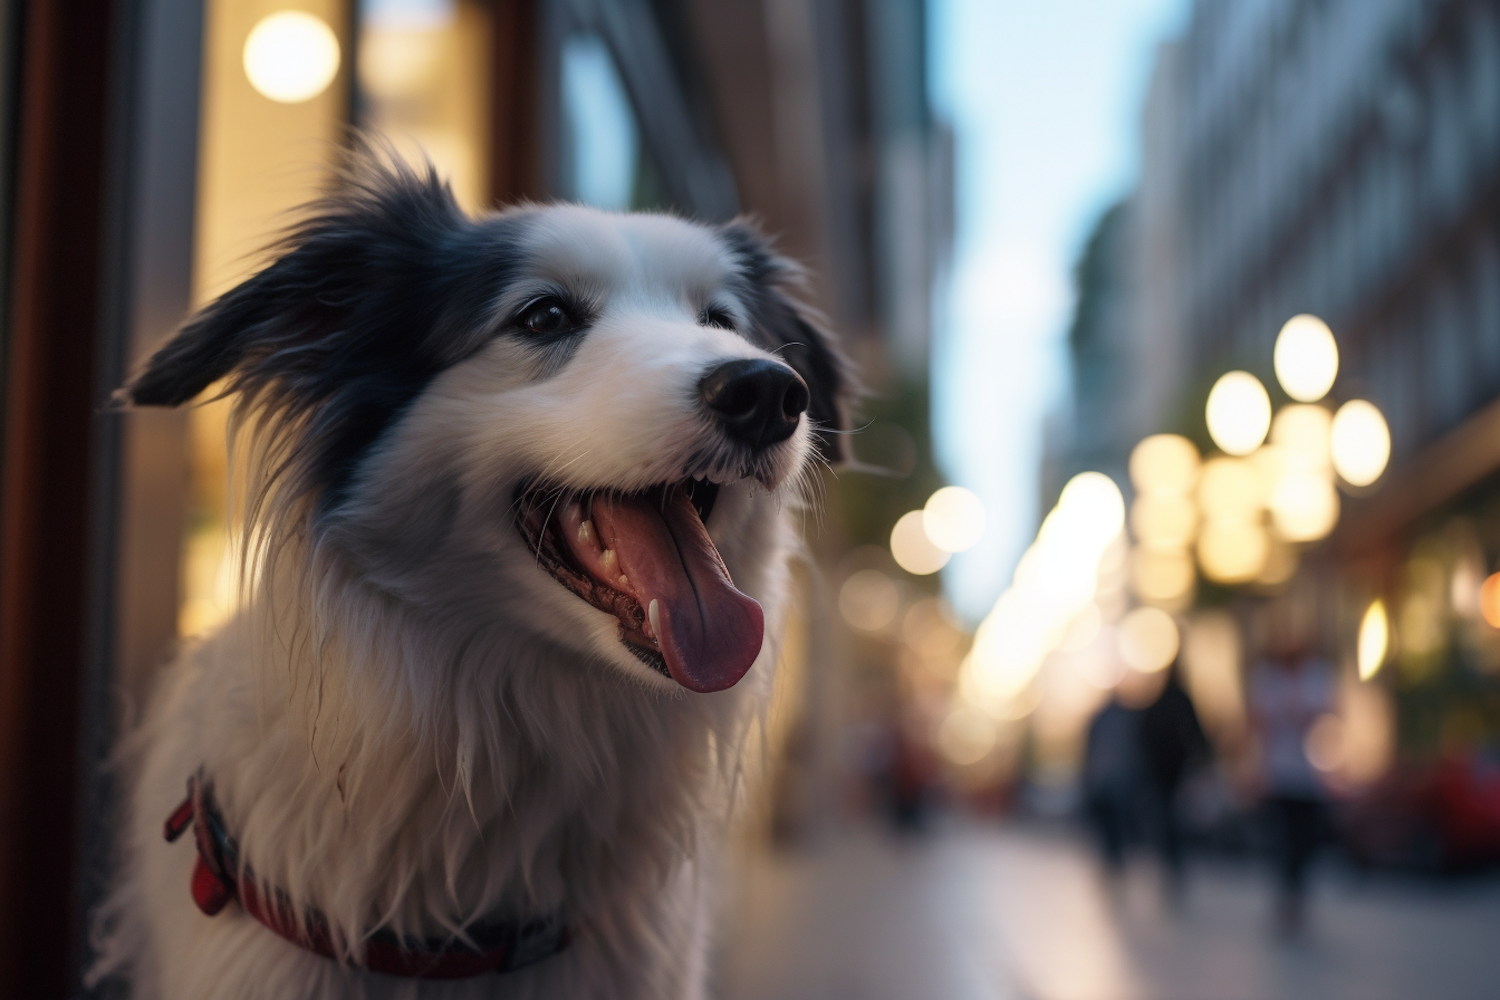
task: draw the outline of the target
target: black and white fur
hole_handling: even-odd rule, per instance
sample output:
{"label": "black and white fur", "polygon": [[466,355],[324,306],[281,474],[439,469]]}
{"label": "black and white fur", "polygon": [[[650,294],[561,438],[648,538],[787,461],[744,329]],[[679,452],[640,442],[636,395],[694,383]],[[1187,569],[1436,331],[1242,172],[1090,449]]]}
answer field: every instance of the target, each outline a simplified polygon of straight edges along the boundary
{"label": "black and white fur", "polygon": [[[237,440],[250,450],[245,607],[219,631],[180,653],[122,752],[129,788],[120,885],[95,919],[99,955],[90,978],[126,977],[138,998],[476,997],[661,1000],[704,996],[716,851],[745,736],[766,698],[785,612],[796,508],[813,462],[838,459],[848,379],[832,342],[789,297],[798,273],[744,223],[712,228],[667,215],[613,214],[570,205],[526,206],[478,218],[466,217],[437,177],[371,157],[276,248],[274,262],[192,318],[122,393],[135,406],[180,406],[220,379],[236,399]],[[615,619],[577,598],[539,568],[513,520],[517,485],[534,479],[575,489],[639,489],[691,474],[723,484],[707,526],[737,587],[764,606],[767,637],[754,669],[733,689],[705,695],[686,692],[623,648]],[[191,900],[192,838],[165,844],[161,825],[200,766],[211,776],[221,809],[257,879],[326,916],[349,961],[337,963],[283,941],[233,905],[210,919]],[[568,950],[524,970],[447,983],[393,978],[357,969],[363,934],[380,925],[415,935],[455,932],[478,920],[562,911],[579,930]],[[693,390],[709,367],[734,358],[777,358],[796,369],[811,390],[811,405],[793,436],[753,456],[722,441]],[[578,323],[562,337],[537,336],[516,318],[538,296],[560,297]]]}

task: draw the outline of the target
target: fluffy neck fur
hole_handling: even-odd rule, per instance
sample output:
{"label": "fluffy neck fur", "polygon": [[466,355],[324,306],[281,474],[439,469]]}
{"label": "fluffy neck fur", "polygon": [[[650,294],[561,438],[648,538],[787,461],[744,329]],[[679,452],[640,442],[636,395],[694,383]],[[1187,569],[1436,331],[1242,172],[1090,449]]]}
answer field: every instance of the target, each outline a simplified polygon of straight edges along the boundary
{"label": "fluffy neck fur", "polygon": [[642,913],[698,852],[703,824],[723,820],[745,730],[770,676],[764,663],[737,689],[711,696],[673,696],[649,689],[602,665],[578,660],[504,625],[460,631],[432,621],[365,581],[339,557],[292,547],[276,560],[278,581],[298,584],[269,589],[197,655],[212,701],[236,706],[231,718],[215,717],[203,763],[254,877],[327,916],[336,937],[357,958],[362,935],[379,924],[417,935],[459,931],[476,921],[566,912],[622,963],[656,943],[639,940],[640,929],[661,924]]}

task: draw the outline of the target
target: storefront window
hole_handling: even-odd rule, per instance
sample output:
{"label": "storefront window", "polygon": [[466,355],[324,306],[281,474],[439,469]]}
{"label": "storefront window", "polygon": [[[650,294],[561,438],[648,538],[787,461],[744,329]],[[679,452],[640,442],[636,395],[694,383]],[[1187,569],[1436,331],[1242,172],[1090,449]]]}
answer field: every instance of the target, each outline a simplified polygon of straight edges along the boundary
{"label": "storefront window", "polygon": [[[348,10],[344,0],[298,0],[300,19],[289,21],[279,0],[208,0],[205,8],[204,53],[194,265],[194,307],[200,307],[247,278],[264,263],[258,252],[295,218],[294,211],[325,189],[337,157],[348,101]],[[231,476],[227,435],[228,403],[221,400],[201,403],[190,411],[191,483],[183,557],[179,633],[188,637],[208,632],[234,609],[238,577],[228,556],[235,525],[233,491],[243,480]],[[314,41],[321,31],[331,32],[338,44],[333,72],[298,89],[299,81],[277,77],[278,58],[300,43]],[[330,57],[326,46],[317,50],[321,60]]]}
{"label": "storefront window", "polygon": [[357,117],[361,124],[383,134],[408,160],[419,163],[424,155],[450,183],[460,204],[472,212],[489,206],[490,94],[490,44],[492,33],[489,8],[472,0],[362,0],[358,59],[359,105]]}

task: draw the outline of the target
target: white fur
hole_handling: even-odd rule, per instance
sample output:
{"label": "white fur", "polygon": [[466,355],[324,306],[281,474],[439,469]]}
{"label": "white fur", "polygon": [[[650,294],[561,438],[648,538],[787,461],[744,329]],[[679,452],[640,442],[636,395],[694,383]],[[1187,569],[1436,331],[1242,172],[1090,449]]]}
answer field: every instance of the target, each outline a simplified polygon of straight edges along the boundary
{"label": "white fur", "polygon": [[[616,619],[582,602],[536,565],[512,519],[515,485],[535,476],[566,487],[635,489],[678,478],[708,429],[692,395],[703,370],[715,360],[765,355],[738,333],[694,324],[706,295],[740,317],[744,309],[723,283],[729,264],[708,230],[669,217],[621,216],[556,206],[533,228],[530,271],[505,294],[524,301],[530,281],[584,282],[605,305],[571,357],[551,362],[503,337],[438,376],[363,464],[344,512],[326,530],[310,531],[306,503],[270,494],[257,547],[264,566],[242,609],[222,630],[185,650],[163,675],[148,711],[121,751],[130,794],[120,884],[98,918],[99,956],[90,978],[128,977],[138,998],[233,1000],[329,997],[684,998],[703,997],[715,868],[743,742],[766,700],[784,618],[797,489],[811,452],[807,422],[777,449],[769,482],[739,479],[724,484],[708,526],[737,586],[766,609],[767,639],[752,672],[730,691],[691,695],[630,655],[618,640]],[[161,825],[203,766],[245,860],[263,884],[325,914],[349,957],[340,964],[285,942],[233,905],[211,919],[198,911],[189,893],[193,838],[166,844]],[[569,949],[524,970],[445,983],[387,977],[358,969],[362,935],[380,923],[404,933],[435,934],[500,914],[538,915],[565,908],[580,924]]]}

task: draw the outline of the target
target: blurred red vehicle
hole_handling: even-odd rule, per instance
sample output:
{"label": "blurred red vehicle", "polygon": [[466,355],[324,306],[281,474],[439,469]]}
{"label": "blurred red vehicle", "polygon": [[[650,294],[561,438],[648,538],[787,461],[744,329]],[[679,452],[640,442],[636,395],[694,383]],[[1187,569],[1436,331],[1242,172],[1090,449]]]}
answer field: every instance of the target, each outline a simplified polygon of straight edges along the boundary
{"label": "blurred red vehicle", "polygon": [[1500,764],[1479,756],[1450,757],[1430,764],[1397,766],[1388,776],[1348,804],[1342,814],[1341,837],[1355,860],[1361,864],[1445,871],[1464,871],[1500,862]]}

